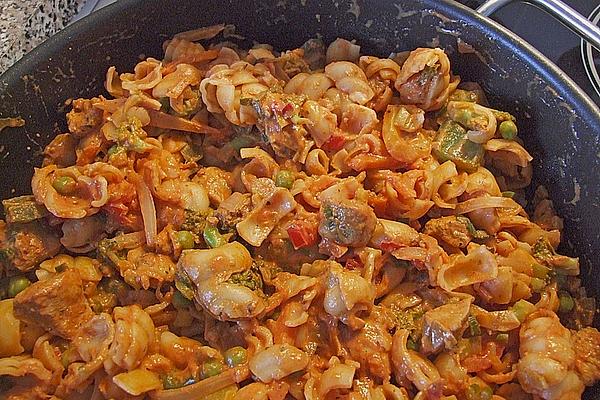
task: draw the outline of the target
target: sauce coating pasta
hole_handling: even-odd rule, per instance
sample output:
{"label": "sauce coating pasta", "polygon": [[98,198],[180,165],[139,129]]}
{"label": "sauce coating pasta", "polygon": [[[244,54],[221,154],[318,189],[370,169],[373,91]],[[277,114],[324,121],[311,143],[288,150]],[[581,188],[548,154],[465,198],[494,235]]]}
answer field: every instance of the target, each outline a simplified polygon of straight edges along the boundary
{"label": "sauce coating pasta", "polygon": [[518,135],[517,121],[510,113],[494,109],[480,87],[453,74],[449,57],[440,48],[422,48],[385,58],[361,54],[360,45],[340,38],[327,47],[314,38],[298,49],[279,52],[264,43],[247,50],[215,38],[229,27],[217,25],[179,34],[164,44],[164,58],[142,60],[127,74],[108,68],[105,87],[109,95],[74,100],[67,116],[68,130],[50,142],[32,180],[32,194],[3,201],[6,222],[0,220],[0,399],[30,399],[281,399],[313,400],[414,399],[500,400],[505,399],[580,399],[585,388],[600,379],[600,333],[591,326],[596,306],[580,283],[579,259],[558,254],[562,225],[543,186],[528,200],[523,189],[531,183],[532,159]]}

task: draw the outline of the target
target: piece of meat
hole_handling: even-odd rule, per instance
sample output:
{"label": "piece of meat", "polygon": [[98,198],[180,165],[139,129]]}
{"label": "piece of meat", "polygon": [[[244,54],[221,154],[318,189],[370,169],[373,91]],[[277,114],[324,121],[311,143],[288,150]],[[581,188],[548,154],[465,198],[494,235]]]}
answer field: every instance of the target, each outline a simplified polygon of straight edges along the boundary
{"label": "piece of meat", "polygon": [[388,379],[391,373],[391,365],[389,355],[392,345],[392,335],[388,332],[394,325],[392,318],[382,307],[375,306],[367,319],[363,328],[359,330],[353,330],[344,325],[340,325],[341,339],[343,345],[349,352],[352,359],[360,363],[361,367],[365,374],[369,374],[377,378],[380,383]]}
{"label": "piece of meat", "polygon": [[423,233],[430,235],[439,241],[447,244],[453,247],[463,248],[467,246],[473,238],[468,228],[467,219],[454,216],[446,216],[428,221],[425,226]]}
{"label": "piece of meat", "polygon": [[575,364],[576,369],[586,386],[592,386],[596,381],[600,380],[600,333],[596,328],[588,327],[576,332],[573,336],[573,347],[576,355]]}
{"label": "piece of meat", "polygon": [[61,248],[59,237],[49,227],[41,225],[37,222],[23,224],[15,224],[3,225],[0,229],[4,234],[0,234],[0,262],[6,265],[7,269],[14,268],[24,272],[31,270],[38,264],[43,261],[58,254]]}
{"label": "piece of meat", "polygon": [[77,139],[69,133],[64,133],[56,136],[44,150],[44,154],[43,167],[54,163],[60,167],[67,167],[75,164],[76,160],[76,156],[75,149],[78,143]]}
{"label": "piece of meat", "polygon": [[423,332],[421,342],[421,349],[423,353],[430,354],[438,351],[443,348],[452,349],[458,342],[457,335],[467,318],[470,309],[471,299],[464,299],[458,302],[446,304],[426,312],[424,316]]}
{"label": "piece of meat", "polygon": [[221,203],[215,213],[215,217],[219,220],[219,224],[222,229],[226,231],[235,231],[237,223],[241,221],[251,210],[251,199],[250,194],[246,193],[244,194],[237,192],[235,192]]}
{"label": "piece of meat", "polygon": [[94,103],[101,100],[97,98],[87,99],[80,98],[73,101],[72,105],[73,107],[71,111],[66,115],[69,130],[75,137],[80,138],[88,134],[92,130],[100,125],[103,120],[103,113],[100,109],[93,107]]}
{"label": "piece of meat", "polygon": [[16,318],[28,323],[36,324],[51,333],[67,339],[72,339],[81,325],[88,321],[94,315],[84,296],[81,278],[77,272],[72,270],[68,270],[53,277],[35,283],[17,295],[14,301],[14,314]]}
{"label": "piece of meat", "polygon": [[371,237],[375,229],[377,218],[370,206],[364,202],[354,199],[341,199],[337,200],[326,200],[322,202],[319,214],[320,220],[319,229],[319,233],[322,238],[331,240],[337,244],[356,247],[365,246]]}

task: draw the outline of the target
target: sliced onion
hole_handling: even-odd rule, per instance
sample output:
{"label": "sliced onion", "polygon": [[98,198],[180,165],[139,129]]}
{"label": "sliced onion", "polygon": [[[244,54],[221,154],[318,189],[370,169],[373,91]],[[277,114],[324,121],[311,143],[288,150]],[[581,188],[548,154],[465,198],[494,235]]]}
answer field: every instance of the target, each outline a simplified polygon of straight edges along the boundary
{"label": "sliced onion", "polygon": [[467,200],[463,202],[456,205],[454,212],[456,214],[463,214],[471,212],[479,209],[490,208],[504,208],[519,209],[521,206],[512,199],[508,197],[484,196],[486,197],[479,197]]}
{"label": "sliced onion", "polygon": [[148,110],[150,118],[149,126],[165,129],[169,129],[188,132],[211,134],[220,134],[221,132],[219,129],[203,124],[197,121],[189,120],[171,115],[158,111],[152,110]]}
{"label": "sliced onion", "polygon": [[180,388],[168,390],[159,390],[150,393],[150,398],[154,400],[191,400],[202,399],[213,393],[229,386],[243,381],[248,378],[250,374],[248,367],[244,366],[226,370],[218,375],[205,379],[195,384],[184,386]]}
{"label": "sliced onion", "polygon": [[145,237],[146,237],[146,242],[149,246],[153,246],[155,242],[157,234],[157,221],[156,210],[151,192],[142,178],[136,175],[135,184],[143,220]]}
{"label": "sliced onion", "polygon": [[190,41],[197,41],[206,39],[210,39],[214,37],[224,30],[226,24],[218,24],[210,26],[207,27],[203,27],[178,33],[173,37]]}

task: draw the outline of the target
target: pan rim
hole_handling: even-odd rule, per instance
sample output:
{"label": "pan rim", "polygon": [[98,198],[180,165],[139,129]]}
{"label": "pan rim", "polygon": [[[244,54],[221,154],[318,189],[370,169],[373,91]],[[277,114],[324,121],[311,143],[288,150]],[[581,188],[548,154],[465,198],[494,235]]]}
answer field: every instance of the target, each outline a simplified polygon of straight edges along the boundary
{"label": "pan rim", "polygon": [[[425,9],[432,9],[456,16],[466,16],[481,27],[485,27],[495,36],[502,46],[512,48],[518,56],[530,66],[537,67],[536,71],[550,83],[553,89],[564,89],[568,92],[561,91],[569,101],[581,104],[574,107],[580,118],[583,110],[588,117],[583,119],[595,120],[596,124],[591,126],[600,126],[600,108],[582,88],[560,68],[537,49],[513,32],[499,23],[454,0],[413,0]],[[92,29],[97,24],[111,19],[111,16],[121,14],[136,8],[136,4],[153,0],[119,0],[100,9],[74,22],[33,49],[0,75],[0,92],[8,89],[11,82],[16,82],[22,76],[33,70],[42,60],[49,59],[60,52],[76,34]],[[163,0],[154,0],[158,5]],[[391,5],[392,1],[384,1]]]}

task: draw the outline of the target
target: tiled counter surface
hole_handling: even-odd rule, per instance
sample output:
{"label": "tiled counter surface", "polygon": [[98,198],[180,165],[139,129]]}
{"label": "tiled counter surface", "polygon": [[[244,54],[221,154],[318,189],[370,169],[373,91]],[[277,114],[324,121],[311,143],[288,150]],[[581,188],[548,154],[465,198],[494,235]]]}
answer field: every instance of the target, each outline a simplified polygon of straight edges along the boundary
{"label": "tiled counter surface", "polygon": [[0,0],[0,74],[18,60],[26,53],[50,36],[54,34],[66,26],[69,22],[84,6],[85,0]]}

